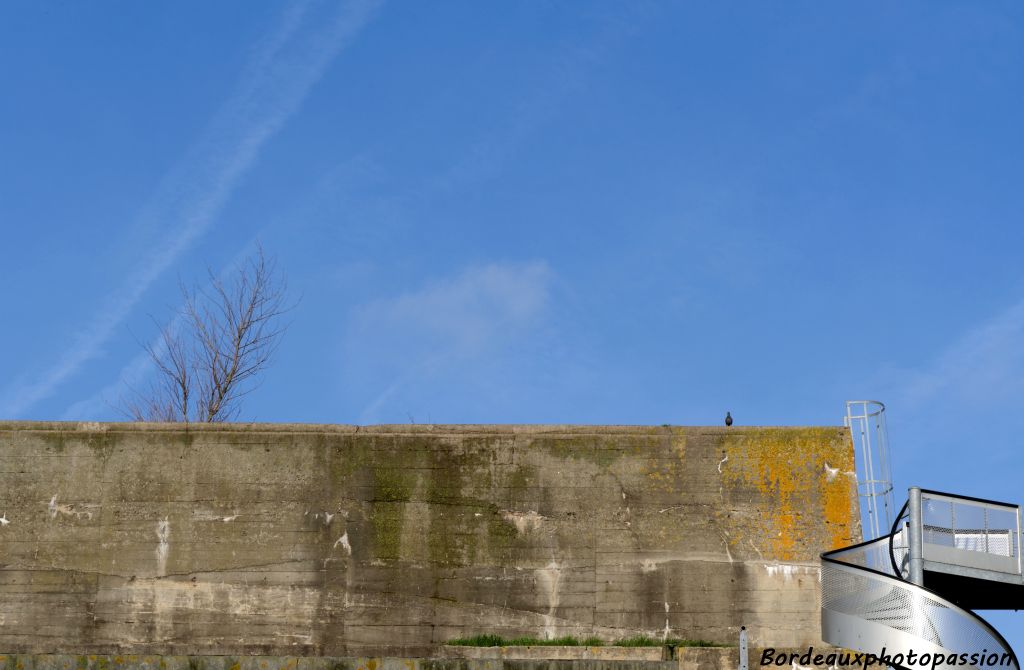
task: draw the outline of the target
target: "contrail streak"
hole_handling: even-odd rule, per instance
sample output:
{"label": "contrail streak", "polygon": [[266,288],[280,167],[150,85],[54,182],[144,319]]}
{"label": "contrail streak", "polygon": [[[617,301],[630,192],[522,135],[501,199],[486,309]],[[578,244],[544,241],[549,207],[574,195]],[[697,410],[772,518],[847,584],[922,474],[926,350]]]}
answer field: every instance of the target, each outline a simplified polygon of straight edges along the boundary
{"label": "contrail streak", "polygon": [[52,366],[41,373],[35,382],[8,386],[0,402],[0,416],[16,418],[47,397],[98,353],[153,283],[212,225],[247,171],[256,163],[261,149],[299,109],[306,96],[336,56],[371,19],[381,2],[377,0],[357,0],[343,4],[324,27],[302,31],[307,5],[294,6],[287,11],[278,30],[260,48],[234,92],[182,160],[162,180],[138,224],[170,231],[145,255],[123,284],[105,299],[96,316],[79,330],[80,334]]}

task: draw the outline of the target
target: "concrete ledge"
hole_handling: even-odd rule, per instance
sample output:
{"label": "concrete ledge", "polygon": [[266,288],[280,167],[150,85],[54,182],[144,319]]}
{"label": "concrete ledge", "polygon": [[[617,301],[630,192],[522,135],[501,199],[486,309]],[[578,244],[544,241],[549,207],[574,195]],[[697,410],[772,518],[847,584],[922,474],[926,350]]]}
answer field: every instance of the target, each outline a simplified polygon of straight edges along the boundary
{"label": "concrete ledge", "polygon": [[597,660],[620,661],[665,661],[672,660],[670,648],[661,646],[653,647],[579,646],[525,646],[477,647],[449,645],[443,648],[442,655],[447,658],[482,659],[545,660]]}
{"label": "concrete ledge", "polygon": [[[671,434],[675,432],[698,434],[749,434],[767,430],[799,429],[805,426],[719,426],[647,425],[535,424],[375,424],[371,425],[292,423],[200,423],[90,422],[62,421],[0,420],[0,430],[7,431],[69,433],[73,432],[168,433],[186,432],[207,434],[220,433],[241,433],[246,434],[279,433],[414,435],[448,434],[467,435],[600,435],[617,434],[632,435]],[[843,426],[825,426],[840,431]]]}
{"label": "concrete ledge", "polygon": [[[739,649],[735,647],[679,647],[674,650],[679,670],[733,670],[739,666]],[[760,667],[758,663],[760,655],[751,654],[748,650],[749,667],[754,668]]]}

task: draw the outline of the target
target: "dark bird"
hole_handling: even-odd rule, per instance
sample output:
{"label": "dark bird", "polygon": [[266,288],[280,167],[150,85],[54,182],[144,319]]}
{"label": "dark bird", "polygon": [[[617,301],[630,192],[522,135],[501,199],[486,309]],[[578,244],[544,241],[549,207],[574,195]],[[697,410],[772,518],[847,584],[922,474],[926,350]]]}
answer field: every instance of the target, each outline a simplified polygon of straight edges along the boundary
{"label": "dark bird", "polygon": [[728,426],[732,426],[733,422],[733,419],[730,412],[727,411],[727,413],[725,419],[725,424],[728,428]]}

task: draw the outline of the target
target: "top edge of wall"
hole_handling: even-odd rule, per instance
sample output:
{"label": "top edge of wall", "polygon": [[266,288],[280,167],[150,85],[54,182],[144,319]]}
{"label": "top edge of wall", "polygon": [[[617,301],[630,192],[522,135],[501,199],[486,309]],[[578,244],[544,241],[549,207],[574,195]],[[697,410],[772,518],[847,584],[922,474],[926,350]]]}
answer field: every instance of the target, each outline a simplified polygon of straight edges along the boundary
{"label": "top edge of wall", "polygon": [[798,430],[810,428],[848,430],[842,425],[813,425],[809,426],[787,425],[736,426],[662,425],[538,424],[388,424],[366,425],[298,423],[177,423],[34,421],[0,420],[0,431],[113,432],[249,432],[272,433],[329,433],[348,434],[365,433],[388,434],[411,434],[447,433],[470,434],[607,433],[647,433],[666,430],[698,433],[737,432],[772,430]]}

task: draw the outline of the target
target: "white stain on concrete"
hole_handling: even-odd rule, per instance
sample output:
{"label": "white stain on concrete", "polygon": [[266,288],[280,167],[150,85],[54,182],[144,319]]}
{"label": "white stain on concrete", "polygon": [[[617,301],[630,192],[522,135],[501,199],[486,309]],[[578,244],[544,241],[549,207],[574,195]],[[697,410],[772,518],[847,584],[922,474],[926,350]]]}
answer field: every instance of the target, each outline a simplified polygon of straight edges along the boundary
{"label": "white stain on concrete", "polygon": [[6,527],[10,522],[6,517],[6,511],[2,517],[0,517],[0,527]]}
{"label": "white stain on concrete", "polygon": [[719,474],[723,473],[722,472],[722,465],[726,463],[728,460],[728,455],[726,454],[718,463],[717,469]]}
{"label": "white stain on concrete", "polygon": [[502,515],[504,519],[515,526],[519,535],[523,535],[530,531],[540,528],[545,518],[534,510],[526,513],[521,512],[503,511]]}
{"label": "white stain on concrete", "polygon": [[92,512],[86,511],[76,511],[72,505],[62,505],[58,503],[58,497],[55,493],[49,502],[48,509],[51,519],[55,519],[59,513],[64,516],[72,516],[76,518],[84,518],[92,519]]}
{"label": "white stain on concrete", "polygon": [[[841,471],[837,468],[830,467],[826,461],[824,464],[824,468],[826,475],[828,481],[833,481]],[[843,471],[840,473],[855,480],[856,480],[856,473],[851,471]]]}
{"label": "white stain on concrete", "polygon": [[555,615],[560,599],[559,591],[562,574],[562,566],[553,559],[546,567],[538,570],[538,577],[546,590],[549,607],[548,613],[544,615],[545,627],[544,634],[548,640],[558,635],[555,625]]}
{"label": "white stain on concrete", "polygon": [[152,620],[154,625],[153,634],[147,633],[146,643],[169,641],[174,634],[176,621],[183,612],[215,612],[237,617],[248,617],[260,620],[271,620],[285,610],[298,621],[314,621],[322,594],[315,586],[279,586],[267,585],[255,590],[252,585],[202,581],[195,582],[164,579],[140,578],[125,586],[125,600],[122,606],[125,616],[137,620]]}
{"label": "white stain on concrete", "polygon": [[227,514],[224,513],[228,510],[218,509],[192,509],[192,520],[199,522],[230,522],[236,520],[240,515],[236,510],[232,510]]}
{"label": "white stain on concrete", "polygon": [[158,522],[156,531],[157,537],[159,542],[156,551],[158,569],[157,571],[159,576],[164,576],[166,573],[166,564],[169,552],[169,539],[170,531],[168,518],[166,517]]}
{"label": "white stain on concrete", "polygon": [[642,561],[640,566],[641,572],[646,574],[653,572],[657,570],[657,564],[654,560],[650,559],[646,559]]}
{"label": "white stain on concrete", "polygon": [[667,600],[664,604],[664,608],[666,616],[665,619],[665,625],[663,633],[663,640],[667,640],[670,635],[670,625],[669,620],[670,606]]}
{"label": "white stain on concrete", "polygon": [[786,581],[790,581],[794,576],[805,575],[809,575],[817,571],[816,567],[787,564],[767,564],[764,566],[769,577],[776,577],[781,576]]}
{"label": "white stain on concrete", "polygon": [[[331,513],[326,511],[314,513],[313,518],[319,520],[322,516],[325,522],[325,526],[329,526],[337,513]],[[343,516],[347,517],[347,513],[344,513]],[[307,512],[303,515],[308,515],[308,509]]]}
{"label": "white stain on concrete", "polygon": [[765,568],[770,577],[783,576],[786,581],[789,581],[792,577],[795,571],[795,566],[782,564],[776,564],[774,565],[766,565]]}
{"label": "white stain on concrete", "polygon": [[338,548],[340,546],[350,557],[352,553],[351,546],[348,539],[346,531],[334,544],[334,548]]}

